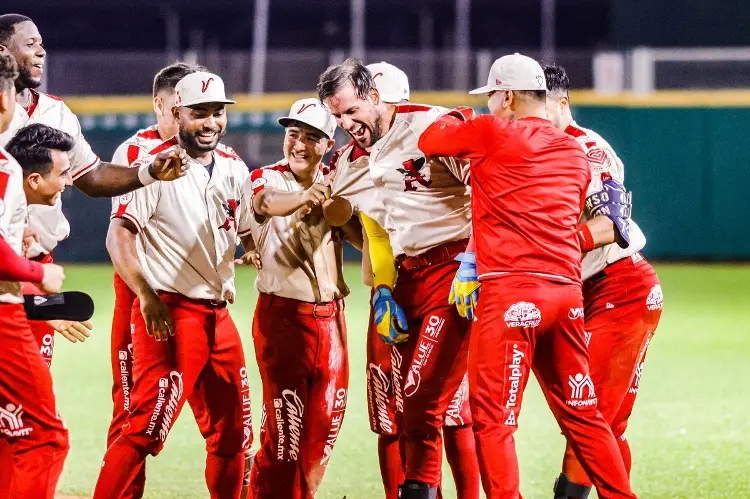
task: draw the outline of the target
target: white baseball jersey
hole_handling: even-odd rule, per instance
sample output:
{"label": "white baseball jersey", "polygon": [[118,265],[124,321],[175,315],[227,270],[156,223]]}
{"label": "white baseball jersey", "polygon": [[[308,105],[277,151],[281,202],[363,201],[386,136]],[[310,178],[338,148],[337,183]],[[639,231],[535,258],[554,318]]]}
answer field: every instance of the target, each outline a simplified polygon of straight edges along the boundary
{"label": "white baseball jersey", "polygon": [[[0,146],[5,146],[19,129],[31,124],[40,123],[70,134],[74,140],[74,147],[68,154],[70,159],[73,181],[99,166],[100,161],[84,137],[77,117],[60,98],[30,89],[33,103],[27,108],[17,105],[13,118],[8,130],[0,135]],[[42,253],[49,253],[63,240],[69,236],[70,226],[62,211],[62,203],[59,199],[55,206],[37,205],[29,205],[29,225],[39,235],[40,241],[29,248],[28,256],[34,257]]]}
{"label": "white baseball jersey", "polygon": [[121,144],[116,150],[112,159],[112,164],[123,165],[130,165],[139,159],[147,155],[155,148],[161,145],[165,141],[160,136],[157,125],[153,125],[145,129],[142,129]]}
{"label": "white baseball jersey", "polygon": [[[27,204],[23,186],[23,173],[19,164],[0,146],[0,235],[17,254],[21,256],[22,248],[23,234],[27,219]],[[22,286],[21,282],[0,281],[0,303],[9,303],[18,304],[23,303]]]}
{"label": "white baseball jersey", "polygon": [[[602,175],[607,174],[617,181],[624,184],[624,165],[607,141],[593,131],[579,126],[574,122],[564,130],[580,144],[586,154],[592,174],[592,178],[586,196],[599,192],[603,189],[603,182]],[[584,281],[602,270],[608,265],[629,256],[633,255],[644,248],[646,243],[645,235],[634,221],[630,219],[630,246],[624,250],[616,242],[587,253],[582,263],[582,277]],[[584,212],[583,220],[590,220],[589,216]]]}
{"label": "white baseball jersey", "polygon": [[[388,216],[379,191],[375,188],[370,174],[369,163],[370,158],[368,152],[356,146],[355,141],[351,142],[335,152],[332,158],[330,167],[334,177],[332,188],[332,195],[346,197],[352,206],[355,216],[361,212],[373,219],[391,235],[395,230],[392,220]],[[394,238],[390,238],[394,257],[404,253],[395,243]]]}
{"label": "white baseball jersey", "polygon": [[[414,256],[447,242],[469,238],[471,231],[471,202],[468,163],[449,158],[438,158],[427,160],[417,146],[419,138],[425,129],[447,110],[443,108],[421,105],[406,104],[397,106],[397,113],[391,129],[369,149],[368,167],[373,189],[363,190],[363,183],[351,180],[351,176],[362,175],[361,168],[351,153],[343,154],[338,159],[334,174],[333,194],[348,198],[359,209],[380,223],[390,233],[392,246],[407,256]],[[361,201],[366,197],[373,197],[376,192],[385,210],[385,222],[377,210],[377,205]]]}
{"label": "white baseball jersey", "polygon": [[[312,303],[324,303],[347,296],[349,292],[343,278],[343,243],[336,230],[330,227],[322,216],[301,217],[299,210],[290,216],[260,217],[251,209],[246,213],[250,215],[248,222],[256,247],[260,255],[262,266],[256,279],[256,290],[260,292]],[[277,164],[254,170],[245,187],[245,198],[251,198],[265,189],[273,189],[284,192],[301,192],[305,190],[296,180],[285,159]],[[328,169],[320,167],[314,182],[325,182]]]}
{"label": "white baseball jersey", "polygon": [[[213,172],[210,176],[206,167],[192,159],[186,176],[171,182],[158,182],[119,197],[111,217],[131,220],[140,232],[139,259],[149,284],[156,290],[178,293],[192,299],[225,300],[235,295],[234,276],[234,258],[238,231],[248,230],[240,224],[248,217],[242,213],[250,206],[243,195],[243,186],[250,175],[246,166],[230,147],[220,144],[213,153],[214,161]],[[133,167],[152,161],[153,156],[176,145],[177,139],[173,138],[152,150],[150,155],[134,162]]]}

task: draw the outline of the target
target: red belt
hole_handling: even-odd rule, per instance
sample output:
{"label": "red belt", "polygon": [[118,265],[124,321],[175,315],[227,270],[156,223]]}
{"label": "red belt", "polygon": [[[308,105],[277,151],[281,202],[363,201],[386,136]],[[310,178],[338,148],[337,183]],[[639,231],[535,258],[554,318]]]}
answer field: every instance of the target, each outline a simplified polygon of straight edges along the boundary
{"label": "red belt", "polygon": [[319,303],[315,303],[305,302],[298,300],[274,295],[266,294],[267,299],[270,303],[270,307],[277,307],[281,309],[293,310],[302,315],[311,315],[317,318],[332,317],[345,308],[343,299],[337,299],[329,302]]}
{"label": "red belt", "polygon": [[53,254],[51,253],[40,253],[40,254],[33,258],[30,259],[34,261],[35,261],[42,264],[51,263],[53,263]]}
{"label": "red belt", "polygon": [[396,259],[398,266],[408,271],[414,270],[454,259],[457,255],[465,250],[468,243],[468,239],[448,242],[428,250],[420,255],[412,256],[407,256],[403,254],[399,255]]}
{"label": "red belt", "polygon": [[627,269],[635,268],[647,264],[647,262],[641,253],[638,252],[630,256],[621,259],[606,266],[604,269],[590,277],[586,282],[598,282],[609,276]]}

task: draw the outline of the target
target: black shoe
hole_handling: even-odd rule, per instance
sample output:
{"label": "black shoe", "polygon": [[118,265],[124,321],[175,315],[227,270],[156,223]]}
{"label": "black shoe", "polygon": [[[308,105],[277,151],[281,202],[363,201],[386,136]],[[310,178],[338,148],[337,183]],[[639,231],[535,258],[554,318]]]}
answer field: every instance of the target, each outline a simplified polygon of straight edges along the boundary
{"label": "black shoe", "polygon": [[591,487],[587,487],[582,485],[571,482],[565,474],[561,473],[555,482],[553,490],[554,494],[554,499],[587,499],[591,491]]}
{"label": "black shoe", "polygon": [[399,499],[437,499],[437,487],[430,488],[427,484],[415,481],[407,480],[405,483],[399,486]]}

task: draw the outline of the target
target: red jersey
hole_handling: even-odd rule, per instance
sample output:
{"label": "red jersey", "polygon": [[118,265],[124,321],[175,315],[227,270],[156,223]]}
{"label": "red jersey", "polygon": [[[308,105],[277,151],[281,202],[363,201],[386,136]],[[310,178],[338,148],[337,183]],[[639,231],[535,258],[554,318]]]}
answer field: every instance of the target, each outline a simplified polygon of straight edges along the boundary
{"label": "red jersey", "polygon": [[556,128],[546,119],[531,117],[508,121],[488,114],[463,122],[452,116],[441,117],[422,134],[418,146],[426,156],[448,156],[471,160],[471,174],[473,232],[476,248],[477,266],[480,280],[510,272],[533,273],[577,282],[581,281],[581,249],[576,237],[576,231],[591,176],[586,156],[574,139]]}

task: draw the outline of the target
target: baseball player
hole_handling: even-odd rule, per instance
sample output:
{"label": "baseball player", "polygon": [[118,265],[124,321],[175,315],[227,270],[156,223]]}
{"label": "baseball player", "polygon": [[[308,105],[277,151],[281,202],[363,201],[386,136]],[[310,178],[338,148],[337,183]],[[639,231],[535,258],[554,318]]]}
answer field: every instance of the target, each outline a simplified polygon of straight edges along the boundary
{"label": "baseball player", "polygon": [[[585,254],[582,269],[585,327],[590,364],[590,375],[596,389],[599,410],[611,426],[628,473],[631,467],[631,454],[625,432],[638,390],[646,352],[659,322],[663,305],[663,295],[656,272],[640,253],[646,243],[646,238],[636,223],[627,215],[611,210],[604,215],[591,217],[604,203],[602,191],[612,198],[620,194],[613,182],[624,183],[624,165],[607,141],[591,130],[581,127],[573,121],[569,99],[569,80],[564,68],[556,66],[544,66],[547,85],[547,115],[555,126],[575,138],[586,154],[593,179],[587,191],[587,201],[583,224],[578,232]],[[563,462],[562,472],[555,484],[554,499],[587,498],[593,484],[568,444]]]}
{"label": "baseball player", "polygon": [[[121,277],[115,272],[114,277],[115,302],[113,315],[111,339],[111,362],[113,378],[112,394],[113,404],[113,415],[108,432],[107,446],[111,445],[120,434],[131,404],[131,393],[133,389],[133,363],[132,358],[133,348],[131,334],[131,313],[136,296]],[[132,164],[137,160],[148,156],[151,151],[177,134],[177,124],[172,113],[175,100],[175,86],[186,74],[206,70],[201,66],[193,66],[178,62],[164,68],[155,75],[153,86],[153,101],[157,124],[139,131],[119,146],[115,151],[112,162],[116,164]],[[138,499],[143,496],[145,485],[145,462],[120,499]],[[204,435],[211,431],[211,424],[201,400],[195,395],[188,402]],[[112,251],[116,251],[117,242],[112,231],[108,234],[108,245],[115,245]],[[119,198],[113,198],[113,209],[117,210],[120,206]],[[246,465],[246,473],[249,480],[249,465]]]}
{"label": "baseball player", "polygon": [[[10,53],[15,59],[19,70],[15,84],[17,105],[9,129],[0,135],[0,145],[5,145],[20,128],[35,123],[41,123],[63,131],[74,137],[75,145],[69,153],[74,185],[88,195],[95,197],[109,197],[123,194],[159,180],[171,180],[185,174],[178,157],[161,156],[152,164],[144,164],[138,170],[101,162],[84,138],[77,118],[60,98],[35,90],[40,86],[46,55],[38,29],[30,18],[16,14],[0,14],[0,51]],[[62,212],[60,198],[54,206],[33,205],[29,206],[29,226],[38,237],[26,252],[28,256],[40,262],[51,262],[53,249],[69,235],[70,227]],[[51,362],[54,340],[54,329],[45,322],[32,321],[32,327],[45,357]],[[24,290],[25,294],[41,293],[33,286],[28,284]]]}
{"label": "baseball player", "polygon": [[[131,394],[130,410],[120,435],[107,449],[94,493],[95,498],[119,498],[138,472],[145,457],[159,453],[185,401],[196,394],[204,403],[214,431],[207,438],[206,482],[212,498],[238,498],[243,480],[245,452],[252,442],[249,386],[240,336],[225,306],[234,301],[234,255],[238,231],[247,230],[239,224],[248,205],[241,190],[249,175],[246,165],[231,149],[220,144],[227,123],[225,106],[234,102],[226,98],[222,78],[209,72],[192,72],[177,82],[174,114],[179,134],[151,151],[152,155],[168,149],[187,156],[191,164],[186,176],[174,182],[153,184],[121,198],[113,213],[112,237],[118,243],[109,245],[115,269],[137,296],[132,313],[133,370],[136,381]],[[134,168],[151,160],[151,156],[135,162]]]}
{"label": "baseball player", "polygon": [[[381,476],[388,499],[398,499],[398,485],[404,481],[404,471],[399,442],[399,412],[392,380],[391,357],[391,347],[379,338],[375,324],[371,317],[369,323],[367,339],[367,384],[368,406],[371,430],[378,435],[378,451]],[[470,499],[479,497],[479,476],[468,396],[468,377],[465,376],[444,417],[443,426],[443,440],[446,457],[452,471],[459,499]],[[408,104],[410,97],[408,76],[396,66],[383,62],[367,65],[381,98],[386,104]],[[369,250],[363,252],[363,272],[367,285],[373,287]],[[361,177],[366,189],[373,190],[369,175]],[[353,143],[338,152],[339,156],[350,154]],[[359,161],[368,161],[366,155]],[[385,214],[381,202],[379,209]],[[396,254],[402,253],[397,249]]]}
{"label": "baseball player", "polygon": [[[8,444],[12,459],[7,463],[10,468],[8,483],[3,483],[0,496],[21,499],[53,499],[57,482],[62,470],[69,446],[67,429],[57,414],[55,398],[51,375],[40,353],[23,308],[22,281],[36,282],[46,292],[58,292],[62,286],[64,275],[63,269],[55,264],[41,264],[21,257],[22,241],[27,214],[27,200],[23,170],[7,151],[0,146],[0,250],[0,372],[0,439]],[[48,184],[44,193],[30,188],[29,202],[52,203],[66,185],[65,178],[69,166],[65,152],[72,145],[69,138],[59,133],[54,136],[55,142],[44,141],[35,145],[35,150],[51,155],[53,164],[38,165],[40,169],[54,170],[53,177],[64,179],[54,187]],[[6,130],[12,118],[15,104],[15,89],[13,83],[18,74],[13,59],[7,55],[0,54],[0,133]],[[40,172],[34,172],[37,181]]]}
{"label": "baseball player", "polygon": [[[383,102],[369,70],[356,59],[348,59],[343,64],[329,68],[319,79],[318,96],[329,108],[340,126],[350,134],[354,143],[337,160],[333,192],[336,196],[347,199],[360,215],[367,232],[375,286],[373,297],[374,322],[383,341],[396,345],[392,380],[396,388],[396,405],[403,405],[401,429],[405,453],[405,479],[398,489],[402,498],[435,498],[441,479],[441,432],[445,414],[464,377],[466,368],[469,321],[459,316],[439,293],[444,289],[446,297],[458,266],[453,258],[465,248],[471,227],[470,196],[464,165],[451,160],[427,160],[416,146],[417,139],[425,128],[441,114],[441,109],[420,105],[394,105]],[[372,178],[363,195],[359,195],[358,176],[364,174]],[[398,263],[398,277],[394,267],[394,256]]]}
{"label": "baseball player", "polygon": [[546,90],[544,72],[535,60],[517,53],[494,61],[486,85],[471,92],[488,95],[489,114],[472,120],[472,110],[454,110],[431,125],[420,137],[419,148],[428,156],[447,155],[471,160],[473,233],[476,243],[477,269],[482,289],[471,339],[469,358],[470,397],[485,492],[489,499],[520,499],[518,466],[514,441],[524,390],[532,368],[562,431],[603,498],[634,498],[613,432],[597,408],[596,392],[590,377],[585,341],[581,284],[581,250],[575,236],[591,174],[583,151],[573,139],[554,127],[545,116]]}
{"label": "baseball player", "polygon": [[251,486],[253,499],[296,498],[313,498],[322,480],[342,424],[346,407],[348,384],[348,361],[344,312],[344,297],[350,293],[343,279],[342,241],[321,215],[320,207],[329,197],[329,170],[321,165],[321,160],[334,144],[335,120],[316,98],[306,98],[293,103],[287,116],[278,120],[286,129],[283,146],[284,159],[273,165],[254,170],[246,187],[246,197],[253,206],[249,226],[262,262],[255,286],[259,293],[253,321],[253,339],[263,387],[264,415],[260,449],[256,455],[252,471]]}

